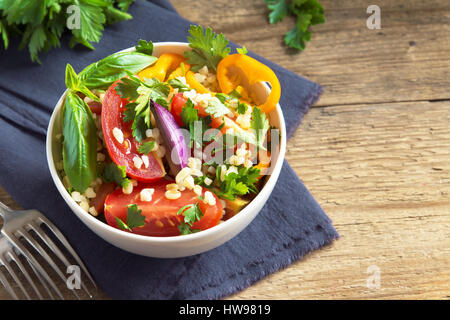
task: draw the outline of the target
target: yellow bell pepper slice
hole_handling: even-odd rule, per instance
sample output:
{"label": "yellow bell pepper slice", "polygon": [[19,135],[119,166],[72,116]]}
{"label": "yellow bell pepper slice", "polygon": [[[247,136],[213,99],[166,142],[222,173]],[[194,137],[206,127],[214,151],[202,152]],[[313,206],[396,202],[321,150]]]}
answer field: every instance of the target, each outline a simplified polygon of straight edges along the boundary
{"label": "yellow bell pepper slice", "polygon": [[185,77],[187,72],[190,70],[191,66],[189,64],[181,62],[179,67],[177,68],[169,75],[168,80],[174,79],[178,77]]}
{"label": "yellow bell pepper slice", "polygon": [[178,54],[172,53],[164,53],[159,57],[157,61],[154,65],[147,68],[138,73],[138,75],[141,79],[148,78],[156,78],[162,82],[165,80],[167,74],[178,67],[180,63],[185,61],[184,57]]}
{"label": "yellow bell pepper slice", "polygon": [[197,93],[202,93],[202,94],[211,92],[208,89],[195,79],[194,73],[192,71],[188,71],[186,74],[186,82],[192,90],[193,89],[197,91]]}
{"label": "yellow bell pepper slice", "polygon": [[274,72],[269,67],[247,55],[241,54],[233,54],[226,57],[219,62],[217,69],[217,77],[219,85],[222,91],[227,94],[233,91],[237,86],[242,84],[242,80],[240,74],[229,75],[229,68],[232,67],[239,69],[246,78],[250,86],[258,82],[269,82],[271,87],[271,91],[265,102],[259,107],[261,111],[267,113],[273,110],[279,102],[281,94],[281,87],[278,79]]}

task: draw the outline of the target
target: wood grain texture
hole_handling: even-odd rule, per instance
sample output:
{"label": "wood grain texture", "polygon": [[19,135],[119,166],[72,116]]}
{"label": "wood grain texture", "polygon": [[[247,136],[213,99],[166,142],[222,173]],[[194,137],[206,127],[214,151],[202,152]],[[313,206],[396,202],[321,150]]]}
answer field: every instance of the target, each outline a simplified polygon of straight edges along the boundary
{"label": "wood grain texture", "polygon": [[292,28],[295,22],[291,17],[273,26],[268,23],[268,10],[263,0],[239,1],[217,0],[209,2],[201,1],[178,0],[173,2],[180,14],[194,22],[209,26],[219,32],[223,32],[228,38],[269,59],[324,86],[325,91],[317,105],[334,105],[363,103],[442,99],[450,98],[448,74],[450,70],[449,54],[450,50],[450,1],[432,1],[406,0],[398,1],[380,0],[375,3],[381,8],[381,30],[370,30],[366,27],[367,7],[375,2],[360,0],[321,0],[325,9],[326,24],[313,26],[312,39],[307,45],[307,49],[301,53],[283,46],[283,34]]}
{"label": "wood grain texture", "polygon": [[[276,25],[268,25],[268,10],[262,0],[236,1],[214,0],[172,0],[179,13],[189,19],[224,33],[230,39],[267,58],[324,86],[324,95],[310,111],[288,144],[287,160],[331,218],[342,237],[331,245],[313,253],[283,270],[267,277],[228,299],[450,299],[450,125],[450,101],[428,101],[449,99],[450,3],[445,0],[420,1],[416,0],[376,1],[382,11],[382,30],[366,29],[366,7],[374,2],[361,0],[321,1],[326,9],[327,24],[314,27],[312,40],[300,55],[282,44],[282,35],[294,25],[292,18]],[[370,266],[376,266],[381,273],[380,289],[368,289],[367,284]],[[0,186],[0,200],[15,208],[19,207]],[[0,287],[0,299],[8,298],[6,292]],[[101,291],[98,298],[108,298]]]}
{"label": "wood grain texture", "polygon": [[[395,299],[442,299],[450,297],[450,213],[450,102],[414,102],[374,105],[363,105],[313,108],[307,115],[295,135],[288,143],[287,159],[332,220],[341,237],[330,246],[315,252],[279,273],[274,274],[231,298],[310,299],[362,299],[366,298]],[[380,290],[371,290],[367,288],[368,271],[369,266],[377,266],[381,273]]]}

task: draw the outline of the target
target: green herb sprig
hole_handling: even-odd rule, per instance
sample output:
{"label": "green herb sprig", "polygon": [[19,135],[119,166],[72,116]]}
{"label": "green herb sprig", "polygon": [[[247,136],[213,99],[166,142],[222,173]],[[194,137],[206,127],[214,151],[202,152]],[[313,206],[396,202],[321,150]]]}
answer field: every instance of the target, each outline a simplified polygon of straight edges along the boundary
{"label": "green herb sprig", "polygon": [[323,23],[325,22],[324,9],[318,0],[265,0],[270,11],[269,18],[269,23],[274,24],[280,22],[288,15],[296,17],[296,25],[285,36],[284,40],[287,46],[297,49],[300,51],[305,50],[306,42],[311,40],[311,35],[310,26]]}
{"label": "green herb sprig", "polygon": [[78,43],[94,51],[93,43],[99,43],[105,26],[121,21],[132,19],[131,15],[127,13],[129,7],[135,0],[30,0],[0,0],[0,34],[3,41],[4,48],[8,49],[11,36],[21,36],[22,40],[19,49],[27,46],[29,51],[31,60],[40,63],[39,54],[60,46],[60,40],[64,31],[70,31],[72,35],[69,45],[72,49]]}
{"label": "green herb sprig", "polygon": [[138,209],[138,207],[136,204],[132,204],[127,207],[127,213],[126,222],[122,221],[121,219],[117,217],[115,218],[119,228],[123,230],[127,230],[131,232],[133,228],[137,227],[141,227],[145,225],[145,217],[146,216],[142,215],[142,210]]}

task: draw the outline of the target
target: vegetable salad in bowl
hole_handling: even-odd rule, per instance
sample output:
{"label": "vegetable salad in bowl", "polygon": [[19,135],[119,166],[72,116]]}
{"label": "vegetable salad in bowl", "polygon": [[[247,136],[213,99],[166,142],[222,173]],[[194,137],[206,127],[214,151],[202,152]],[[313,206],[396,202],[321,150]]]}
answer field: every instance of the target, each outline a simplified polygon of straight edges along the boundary
{"label": "vegetable salad in bowl", "polygon": [[[113,227],[129,233],[154,237],[168,237],[196,233],[213,227],[238,215],[262,190],[279,153],[280,131],[271,125],[270,114],[277,107],[281,91],[279,82],[274,72],[262,63],[248,56],[245,48],[240,48],[233,55],[224,36],[198,26],[190,26],[189,49],[182,53],[168,52],[156,55],[152,43],[141,39],[135,49],[118,52],[90,65],[77,74],[69,64],[66,69],[66,90],[61,117],[61,133],[57,137],[61,146],[61,160],[54,163],[61,181],[73,200],[86,212]],[[257,91],[261,89],[261,81],[270,84],[270,92],[264,101],[259,100]]]}

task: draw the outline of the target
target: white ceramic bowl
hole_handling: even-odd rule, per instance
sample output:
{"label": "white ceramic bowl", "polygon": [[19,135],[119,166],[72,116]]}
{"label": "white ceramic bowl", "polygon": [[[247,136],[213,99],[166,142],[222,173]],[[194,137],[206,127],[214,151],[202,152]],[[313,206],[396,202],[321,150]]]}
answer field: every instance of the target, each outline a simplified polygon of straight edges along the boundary
{"label": "white ceramic bowl", "polygon": [[[122,231],[106,224],[83,210],[72,198],[63,185],[54,164],[62,159],[61,144],[56,136],[62,132],[61,124],[62,114],[62,108],[66,93],[66,91],[58,101],[51,117],[47,133],[46,147],[47,159],[52,178],[59,192],[68,205],[81,221],[94,232],[108,242],[124,250],[144,256],[164,258],[173,258],[193,255],[204,252],[219,246],[231,239],[244,229],[258,214],[269,197],[278,179],[284,159],[286,147],[286,134],[285,123],[280,105],[277,105],[276,109],[270,113],[269,117],[271,126],[278,127],[281,133],[280,151],[278,156],[275,160],[272,173],[259,193],[248,205],[235,216],[220,224],[209,229],[200,232],[182,236],[166,237],[153,237],[134,234]],[[181,54],[186,50],[190,50],[187,43],[171,42],[154,43],[154,55],[158,56],[166,52],[171,52]],[[256,97],[264,101],[270,91],[269,87],[264,83],[255,88]],[[133,47],[122,51],[133,51]]]}

